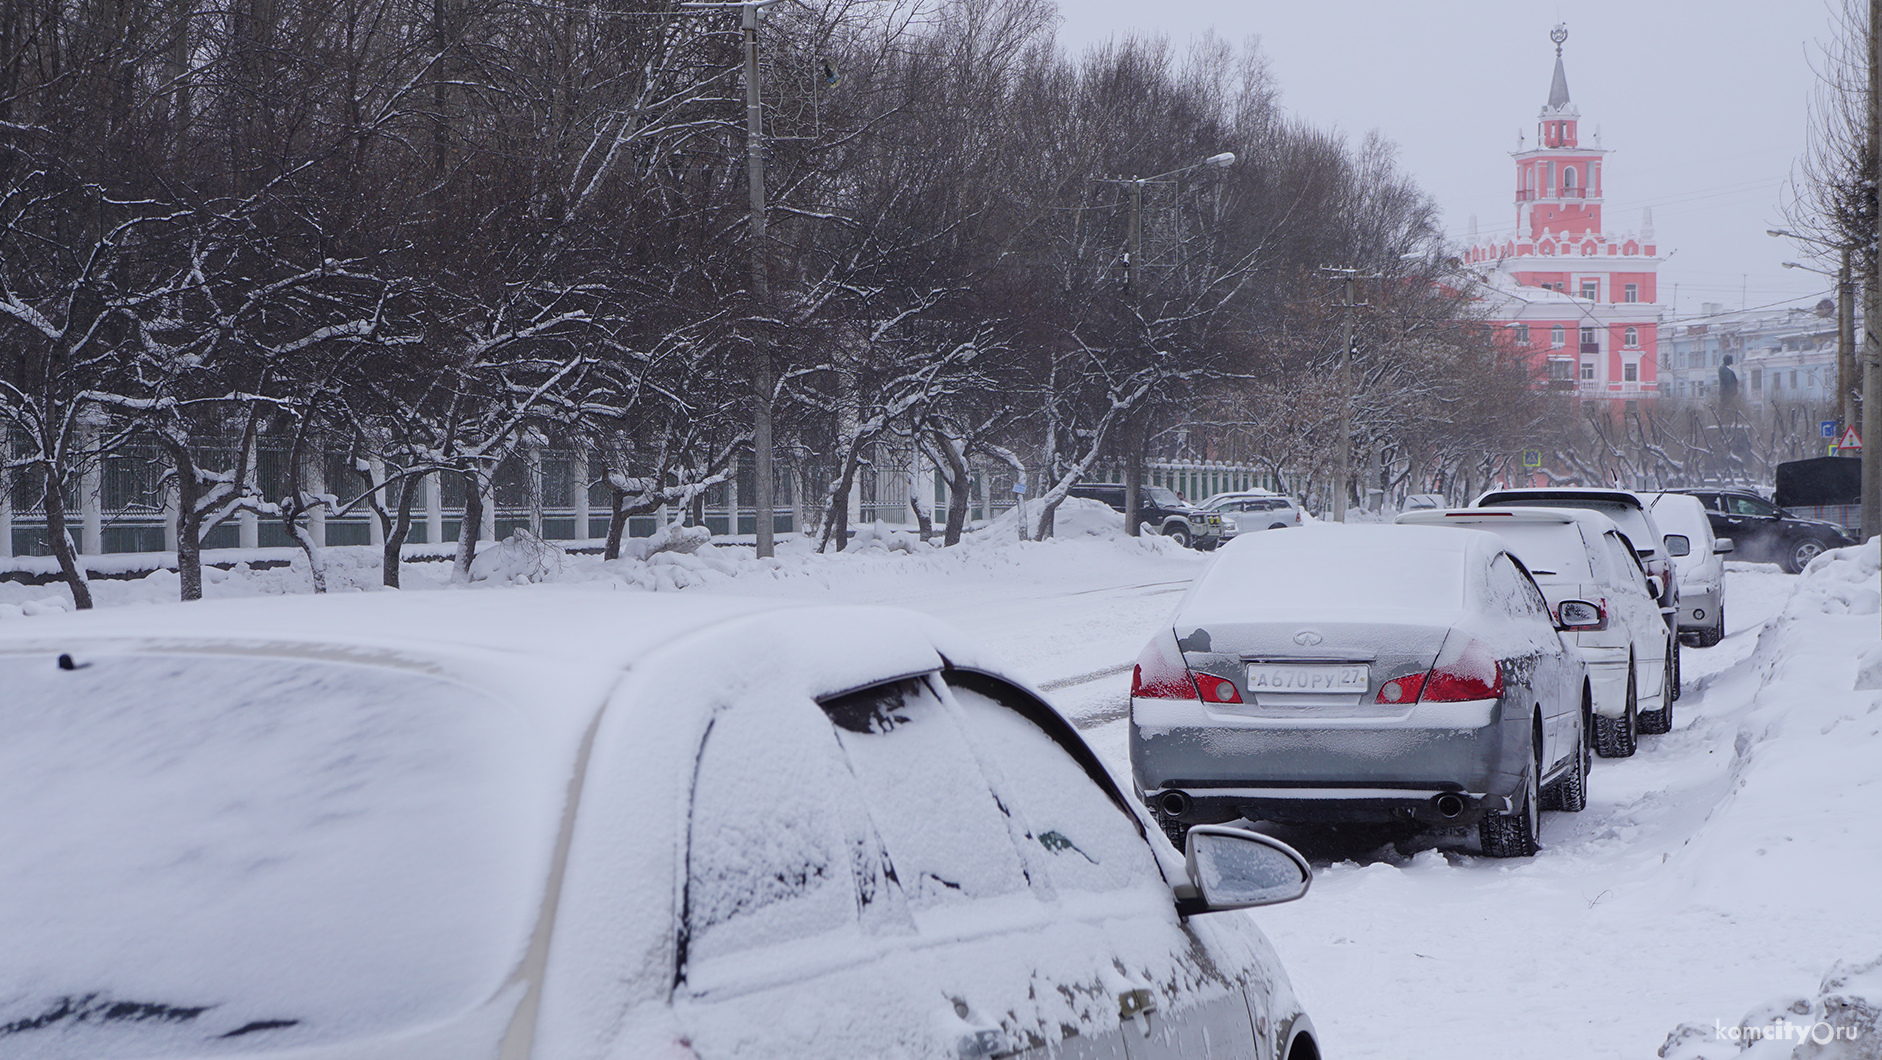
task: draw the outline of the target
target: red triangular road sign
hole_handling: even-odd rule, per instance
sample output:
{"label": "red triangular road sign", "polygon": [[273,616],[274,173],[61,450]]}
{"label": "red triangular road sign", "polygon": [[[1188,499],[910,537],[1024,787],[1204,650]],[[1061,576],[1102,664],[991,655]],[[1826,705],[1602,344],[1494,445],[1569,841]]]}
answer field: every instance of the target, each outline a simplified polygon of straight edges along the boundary
{"label": "red triangular road sign", "polygon": [[1861,449],[1863,443],[1854,425],[1847,427],[1838,444],[1838,449]]}

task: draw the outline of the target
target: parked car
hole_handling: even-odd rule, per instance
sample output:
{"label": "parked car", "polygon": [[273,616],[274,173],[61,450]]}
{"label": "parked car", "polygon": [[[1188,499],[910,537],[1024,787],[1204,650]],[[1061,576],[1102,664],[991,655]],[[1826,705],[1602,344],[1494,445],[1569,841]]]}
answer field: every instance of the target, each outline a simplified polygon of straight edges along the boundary
{"label": "parked car", "polygon": [[1402,511],[1413,511],[1442,509],[1447,507],[1447,502],[1443,495],[1434,493],[1413,493],[1405,495]]}
{"label": "parked car", "polygon": [[[1173,491],[1165,487],[1146,485],[1139,489],[1139,521],[1184,545],[1204,549],[1213,549],[1223,541],[1225,523],[1220,514],[1205,511],[1185,501]],[[1069,489],[1070,496],[1100,501],[1120,512],[1126,511],[1125,486],[1121,484],[1082,483]]]}
{"label": "parked car", "polygon": [[1798,518],[1826,522],[1838,527],[1845,537],[1858,543],[1864,539],[1861,517],[1861,459],[1856,457],[1837,456],[1815,458],[1779,463],[1774,470],[1774,504]]}
{"label": "parked car", "polygon": [[[1677,626],[1679,584],[1662,532],[1648,511],[1641,495],[1632,491],[1615,489],[1549,487],[1490,490],[1474,501],[1473,507],[1569,507],[1599,511],[1613,519],[1636,548],[1647,575],[1657,579],[1660,611],[1669,630]],[[1676,661],[1675,699],[1678,694]]]}
{"label": "parked car", "polygon": [[1734,559],[1778,563],[1787,573],[1800,573],[1815,557],[1824,551],[1856,544],[1839,525],[1822,520],[1801,518],[1750,491],[1733,489],[1694,489],[1671,491],[1689,494],[1701,500],[1716,536],[1729,537],[1734,543]]}
{"label": "parked car", "polygon": [[1584,509],[1508,508],[1406,513],[1398,518],[1399,524],[1466,528],[1496,533],[1526,566],[1557,618],[1563,601],[1586,600],[1599,608],[1596,621],[1569,634],[1586,664],[1592,692],[1594,747],[1602,757],[1627,757],[1635,752],[1638,732],[1663,733],[1671,729],[1675,638],[1663,621],[1633,545],[1607,515]]}
{"label": "parked car", "polygon": [[1684,536],[1689,542],[1685,551],[1669,547],[1680,584],[1680,606],[1677,629],[1682,641],[1698,647],[1716,646],[1724,637],[1724,555],[1736,549],[1732,538],[1716,537],[1704,505],[1694,496],[1677,493],[1648,493],[1649,509],[1657,524],[1671,535]]}
{"label": "parked car", "polygon": [[[1591,701],[1585,665],[1559,633],[1540,589],[1498,537],[1489,533],[1413,526],[1315,524],[1294,533],[1244,535],[1225,545],[1145,648],[1133,671],[1129,742],[1135,784],[1174,836],[1192,825],[1242,819],[1297,823],[1413,822],[1440,827],[1475,827],[1486,855],[1527,857],[1537,849],[1538,812],[1549,805],[1577,811],[1585,804]],[[1571,615],[1592,622],[1596,605],[1584,601]]]}
{"label": "parked car", "polygon": [[1292,498],[1265,490],[1222,493],[1211,496],[1198,505],[1202,510],[1220,515],[1224,523],[1224,539],[1231,538],[1242,533],[1301,526],[1306,519],[1301,505]]}
{"label": "parked car", "polygon": [[0,936],[0,1054],[36,1056],[673,1058],[962,1057],[1314,1057],[1317,1045],[1272,950],[1249,917],[1199,914],[1290,899],[1305,891],[1309,869],[1284,843],[1235,829],[1197,830],[1179,856],[1059,713],[949,627],[903,610],[519,589],[232,601],[42,617],[0,627]]}

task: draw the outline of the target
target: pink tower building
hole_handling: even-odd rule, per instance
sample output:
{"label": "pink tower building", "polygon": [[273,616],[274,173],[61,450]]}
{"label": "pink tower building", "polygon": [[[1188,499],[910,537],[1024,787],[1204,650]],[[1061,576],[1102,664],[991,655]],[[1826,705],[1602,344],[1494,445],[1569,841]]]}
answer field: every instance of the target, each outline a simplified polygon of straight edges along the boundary
{"label": "pink tower building", "polygon": [[1473,217],[1465,259],[1483,281],[1491,318],[1505,326],[1510,340],[1537,360],[1552,388],[1576,392],[1585,399],[1640,400],[1658,396],[1657,347],[1658,334],[1657,269],[1662,260],[1654,241],[1650,208],[1644,211],[1638,231],[1610,234],[1603,219],[1605,155],[1597,130],[1589,147],[1582,144],[1580,110],[1570,97],[1562,55],[1567,28],[1558,24],[1551,33],[1557,52],[1548,99],[1539,113],[1533,148],[1525,141],[1512,155],[1516,170],[1514,232],[1480,240]]}

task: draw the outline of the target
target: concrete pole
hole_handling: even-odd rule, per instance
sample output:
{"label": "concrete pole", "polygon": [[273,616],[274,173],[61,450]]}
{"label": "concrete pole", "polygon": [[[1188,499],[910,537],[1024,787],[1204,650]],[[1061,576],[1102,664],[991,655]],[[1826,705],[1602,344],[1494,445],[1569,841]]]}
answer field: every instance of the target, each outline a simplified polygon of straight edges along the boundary
{"label": "concrete pole", "polygon": [[[1131,412],[1122,432],[1126,449],[1125,484],[1125,518],[1127,535],[1134,537],[1140,534],[1141,491],[1143,474],[1142,458],[1146,431],[1142,408]],[[1133,179],[1130,184],[1127,262],[1127,295],[1133,308],[1138,302],[1140,293],[1141,224],[1142,179]]]}
{"label": "concrete pole", "polygon": [[426,543],[436,547],[444,541],[443,521],[443,511],[440,473],[435,471],[425,475],[423,491],[427,534]]}
{"label": "concrete pole", "polygon": [[1353,314],[1356,301],[1355,278],[1349,271],[1344,280],[1341,350],[1338,374],[1338,428],[1335,457],[1332,517],[1335,524],[1344,522],[1347,507],[1348,483],[1348,467],[1351,456],[1351,413],[1352,393],[1350,361],[1353,343]]}
{"label": "concrete pole", "polygon": [[[87,463],[81,475],[79,503],[81,511],[81,554],[90,555],[102,554],[102,517],[104,457],[100,456]],[[81,427],[84,437],[84,449],[94,449],[100,426],[97,421],[88,417]]]}
{"label": "concrete pole", "polygon": [[585,444],[578,444],[571,454],[571,488],[573,495],[571,499],[575,524],[573,539],[580,544],[591,540],[590,524],[591,516],[589,451]]}
{"label": "concrete pole", "polygon": [[[766,262],[766,208],[761,95],[759,79],[758,4],[749,2],[741,5],[745,44],[745,82],[747,109],[746,140],[750,189],[751,293],[757,306],[769,305],[768,278]],[[765,559],[774,555],[772,405],[775,386],[772,355],[767,336],[759,335],[754,340],[754,506],[756,513],[756,557]],[[733,508],[731,532],[737,533],[737,510]]]}
{"label": "concrete pole", "polygon": [[530,532],[540,539],[543,535],[544,480],[543,453],[540,443],[532,441],[525,449],[526,482],[529,506],[528,520]]}
{"label": "concrete pole", "polygon": [[1855,301],[1852,276],[1851,251],[1846,247],[1842,249],[1837,292],[1838,324],[1837,400],[1836,407],[1840,427],[1845,428],[1856,423],[1856,404],[1857,372],[1855,356]]}
{"label": "concrete pole", "polygon": [[[316,434],[303,457],[303,491],[312,494],[323,494],[327,492],[326,473],[326,453],[320,437]],[[317,548],[326,548],[326,507],[316,507],[307,514],[308,531]]]}
{"label": "concrete pole", "polygon": [[[368,519],[369,543],[373,548],[382,549],[385,543],[385,528],[375,513]],[[382,458],[375,456],[368,458],[369,474],[373,484],[377,485],[385,482],[385,466]],[[404,488],[402,484],[395,489],[384,492],[380,495],[380,503],[384,505],[396,515],[396,503],[391,494],[395,492],[401,492]]]}
{"label": "concrete pole", "polygon": [[[259,547],[259,518],[254,511],[245,511],[237,515],[238,547],[245,549],[253,549]],[[258,441],[249,442],[247,457],[247,472],[245,485],[252,496],[259,496]]]}

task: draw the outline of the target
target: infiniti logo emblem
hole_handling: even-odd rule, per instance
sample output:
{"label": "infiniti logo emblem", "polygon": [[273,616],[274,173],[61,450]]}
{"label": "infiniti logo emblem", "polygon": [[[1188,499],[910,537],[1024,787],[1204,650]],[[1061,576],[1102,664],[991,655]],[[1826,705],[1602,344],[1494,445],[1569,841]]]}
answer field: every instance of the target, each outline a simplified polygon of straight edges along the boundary
{"label": "infiniti logo emblem", "polygon": [[1317,632],[1310,630],[1301,630],[1294,635],[1293,639],[1296,644],[1303,646],[1316,646],[1323,642],[1323,636]]}

